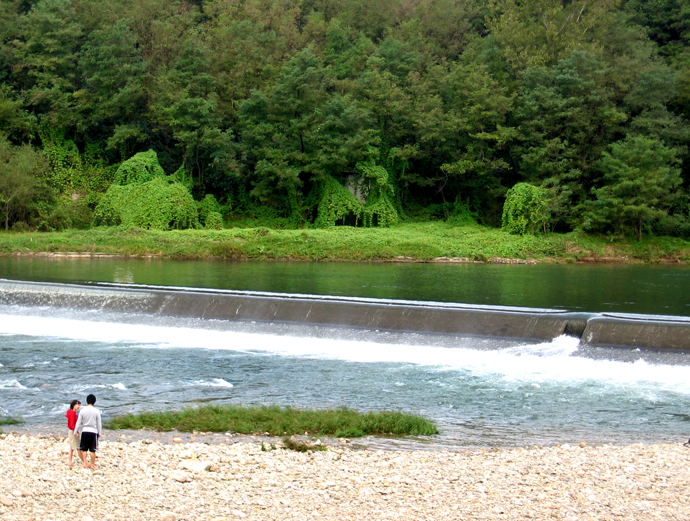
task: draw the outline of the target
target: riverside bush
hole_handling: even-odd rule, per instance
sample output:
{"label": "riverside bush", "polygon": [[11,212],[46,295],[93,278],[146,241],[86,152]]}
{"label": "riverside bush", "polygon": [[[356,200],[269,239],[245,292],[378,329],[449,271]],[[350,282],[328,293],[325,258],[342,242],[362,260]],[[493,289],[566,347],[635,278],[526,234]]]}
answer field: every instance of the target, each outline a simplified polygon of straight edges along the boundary
{"label": "riverside bush", "polygon": [[165,174],[158,161],[156,151],[150,150],[149,151],[138,153],[126,161],[122,162],[115,174],[114,182],[119,185],[142,184],[157,178],[164,178]]}
{"label": "riverside bush", "polygon": [[187,189],[179,183],[169,183],[161,177],[157,177],[148,182],[132,185],[111,185],[94,212],[93,225],[120,225],[159,230],[194,228],[198,227],[198,217],[195,203]]}
{"label": "riverside bush", "polygon": [[331,176],[327,176],[322,188],[322,193],[318,204],[317,215],[315,222],[315,226],[319,228],[334,227],[339,220],[345,221],[347,217],[352,218],[355,225],[360,221],[363,207],[362,203],[346,188]]}
{"label": "riverside bush", "polygon": [[[94,212],[92,222],[94,226],[106,226],[119,225],[149,229],[163,230],[193,228],[198,227],[198,215],[197,206],[186,186],[172,178],[167,178],[159,164],[155,151],[149,150],[138,154],[123,162],[116,172],[115,181],[103,196]],[[208,210],[212,203],[207,201],[204,207]]]}
{"label": "riverside bush", "polygon": [[502,223],[503,230],[513,234],[523,235],[527,233],[532,233],[541,227],[546,232],[546,222],[548,219],[548,200],[546,196],[546,192],[541,188],[525,183],[518,183],[507,192],[503,210]]}
{"label": "riverside bush", "polygon": [[374,226],[387,227],[397,223],[400,219],[393,200],[394,192],[394,188],[392,184],[387,170],[382,166],[375,163],[372,158],[367,161],[358,163],[357,168],[364,178],[369,180],[370,184],[369,191],[366,198],[366,202],[362,210],[364,226],[370,227]]}
{"label": "riverside bush", "polygon": [[221,206],[212,194],[207,194],[202,201],[197,203],[199,221],[201,225],[208,229],[222,229],[223,220],[222,219]]}

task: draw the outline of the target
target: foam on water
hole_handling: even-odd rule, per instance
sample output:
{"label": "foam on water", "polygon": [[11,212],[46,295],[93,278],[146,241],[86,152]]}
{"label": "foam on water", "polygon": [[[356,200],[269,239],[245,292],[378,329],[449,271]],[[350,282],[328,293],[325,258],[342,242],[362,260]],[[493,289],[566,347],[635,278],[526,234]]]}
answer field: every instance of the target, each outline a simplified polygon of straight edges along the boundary
{"label": "foam on water", "polygon": [[11,379],[9,380],[0,380],[0,390],[5,389],[27,389],[27,387],[23,386],[20,382],[15,379]]}
{"label": "foam on water", "polygon": [[[476,348],[476,341],[469,339],[458,340],[457,347],[438,347],[421,343],[416,345],[392,344],[325,338],[286,336],[195,328],[94,321],[38,316],[0,315],[0,334],[51,338],[55,339],[103,342],[123,348],[133,346],[141,348],[196,348],[270,354],[283,356],[338,360],[349,362],[411,364],[442,371],[460,370],[465,374],[480,376],[498,377],[506,382],[542,384],[546,382],[568,385],[591,381],[606,385],[627,387],[645,382],[655,389],[690,395],[690,366],[651,364],[641,360],[630,362],[591,359],[572,355],[578,351],[579,339],[562,335],[549,342],[523,345],[490,350]],[[203,384],[231,387],[231,383],[219,378]],[[112,385],[117,389],[125,388],[123,383]]]}
{"label": "foam on water", "polygon": [[221,378],[214,378],[210,381],[204,380],[198,380],[191,382],[187,383],[187,385],[194,386],[217,387],[221,387],[230,388],[234,387],[233,384]]}

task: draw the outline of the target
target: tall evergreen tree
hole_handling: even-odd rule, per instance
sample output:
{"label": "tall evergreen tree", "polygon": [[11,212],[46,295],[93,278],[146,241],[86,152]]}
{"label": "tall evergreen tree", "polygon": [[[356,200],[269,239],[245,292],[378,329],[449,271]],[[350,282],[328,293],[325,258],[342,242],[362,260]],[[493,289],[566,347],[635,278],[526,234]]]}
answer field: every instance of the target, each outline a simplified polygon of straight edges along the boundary
{"label": "tall evergreen tree", "polygon": [[640,241],[643,231],[653,222],[665,216],[670,206],[679,195],[677,189],[681,182],[680,171],[678,167],[678,151],[664,145],[658,139],[641,136],[628,136],[625,140],[612,144],[609,151],[604,151],[601,166],[606,184],[602,187],[594,190],[597,199],[591,203],[586,225],[593,229],[611,227],[622,233],[632,229]]}

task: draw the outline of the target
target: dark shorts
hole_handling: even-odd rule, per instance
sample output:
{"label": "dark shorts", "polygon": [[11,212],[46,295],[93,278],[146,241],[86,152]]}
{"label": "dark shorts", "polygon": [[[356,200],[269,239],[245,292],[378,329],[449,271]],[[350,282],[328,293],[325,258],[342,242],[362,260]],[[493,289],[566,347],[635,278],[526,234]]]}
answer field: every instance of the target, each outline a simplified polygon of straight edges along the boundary
{"label": "dark shorts", "polygon": [[98,436],[96,433],[88,432],[82,432],[80,438],[80,445],[79,450],[83,452],[91,452],[95,453],[97,450],[97,444]]}

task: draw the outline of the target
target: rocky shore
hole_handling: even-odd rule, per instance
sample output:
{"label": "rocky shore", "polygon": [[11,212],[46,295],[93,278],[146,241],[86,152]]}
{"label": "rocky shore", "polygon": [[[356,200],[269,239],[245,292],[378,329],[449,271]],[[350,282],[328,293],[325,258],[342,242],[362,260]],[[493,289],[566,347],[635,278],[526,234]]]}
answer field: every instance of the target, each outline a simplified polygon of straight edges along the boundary
{"label": "rocky shore", "polygon": [[102,440],[96,471],[67,466],[66,444],[64,438],[10,434],[0,435],[0,520],[52,520],[91,521],[140,520],[169,521],[196,520],[408,520],[475,519],[508,520],[540,519],[551,520],[690,520],[690,449],[679,444],[612,446],[569,445],[502,450],[448,451],[403,451],[353,450],[347,444],[331,445],[324,451],[297,452],[264,443],[237,441],[231,437],[220,443],[185,442],[165,443],[146,438],[131,442]]}

